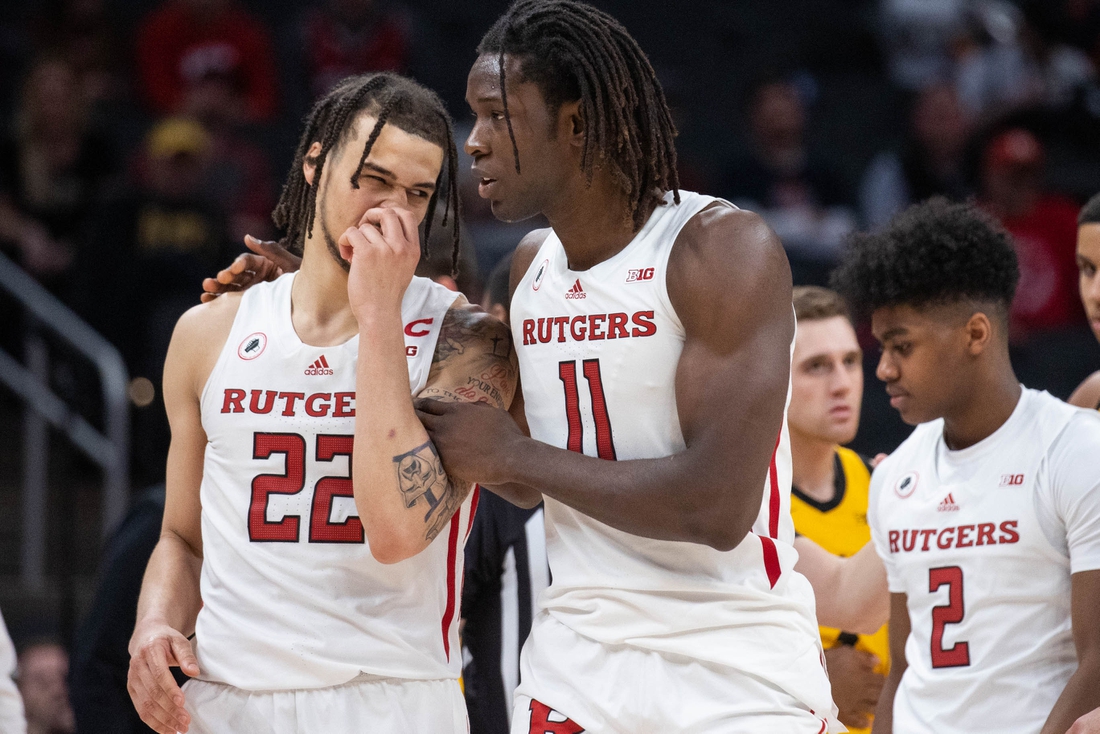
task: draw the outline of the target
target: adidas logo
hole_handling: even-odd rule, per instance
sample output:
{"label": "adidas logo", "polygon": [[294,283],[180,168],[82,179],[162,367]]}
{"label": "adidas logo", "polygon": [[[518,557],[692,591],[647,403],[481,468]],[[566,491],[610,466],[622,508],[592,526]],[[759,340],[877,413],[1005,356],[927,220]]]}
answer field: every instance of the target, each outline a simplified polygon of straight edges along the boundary
{"label": "adidas logo", "polygon": [[583,299],[587,296],[580,283],[579,279],[577,279],[573,286],[565,294],[566,299]]}
{"label": "adidas logo", "polygon": [[949,493],[939,504],[937,509],[941,512],[950,511],[957,511],[961,508],[956,504],[951,493]]}
{"label": "adidas logo", "polygon": [[304,370],[304,375],[333,375],[334,373],[330,367],[325,356],[321,355],[317,360]]}

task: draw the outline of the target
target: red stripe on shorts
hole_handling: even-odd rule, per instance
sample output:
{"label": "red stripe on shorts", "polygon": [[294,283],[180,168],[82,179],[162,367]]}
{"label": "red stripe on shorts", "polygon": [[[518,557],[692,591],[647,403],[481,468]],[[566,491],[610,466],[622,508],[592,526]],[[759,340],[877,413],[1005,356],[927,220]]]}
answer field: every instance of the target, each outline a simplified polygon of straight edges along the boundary
{"label": "red stripe on shorts", "polygon": [[472,493],[469,518],[465,534],[464,539],[468,539],[476,513],[479,501],[480,491],[480,486],[475,483]]}
{"label": "red stripe on shorts", "polygon": [[758,535],[762,545],[764,564],[771,588],[774,588],[781,574],[781,568],[776,547],[774,542],[771,538]]}
{"label": "red stripe on shorts", "polygon": [[456,563],[458,547],[459,523],[459,512],[456,512],[451,518],[448,542],[447,577],[447,601],[444,614],[442,618],[442,633],[444,647],[448,662],[450,653],[449,644],[449,635],[451,624],[454,618],[456,603]]}

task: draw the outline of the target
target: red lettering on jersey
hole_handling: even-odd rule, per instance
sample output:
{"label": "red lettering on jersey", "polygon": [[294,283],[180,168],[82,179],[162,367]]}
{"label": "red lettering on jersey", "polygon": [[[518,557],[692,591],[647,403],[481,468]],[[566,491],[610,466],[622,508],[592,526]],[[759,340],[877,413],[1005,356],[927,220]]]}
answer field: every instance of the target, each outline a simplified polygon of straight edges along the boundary
{"label": "red lettering on jersey", "polygon": [[[306,413],[310,416],[315,417],[323,417],[328,414],[330,407],[327,401],[331,399],[331,394],[327,393],[317,393],[311,395],[306,399],[305,406]],[[315,404],[320,400],[326,401],[320,408]]]}
{"label": "red lettering on jersey", "polygon": [[[938,548],[943,549],[949,549],[953,543],[955,528],[953,527],[949,527],[941,529],[939,532],[936,543]],[[946,543],[944,542],[945,534],[948,534],[946,541]]]}
{"label": "red lettering on jersey", "polygon": [[1015,486],[1022,485],[1024,481],[1024,474],[1002,474],[1000,481],[1000,486]]}
{"label": "red lettering on jersey", "polygon": [[[529,709],[531,713],[529,734],[582,734],[585,730],[574,722],[548,706],[532,698]],[[562,717],[562,721],[550,721],[551,713]]]}
{"label": "red lettering on jersey", "polygon": [[549,343],[552,337],[553,319],[551,318],[538,318],[538,341],[541,343]]}
{"label": "red lettering on jersey", "polygon": [[354,406],[350,406],[350,401],[355,399],[355,392],[339,392],[334,394],[332,417],[355,417],[355,410]]}
{"label": "red lettering on jersey", "polygon": [[992,534],[997,526],[993,523],[982,523],[977,526],[977,534],[976,546],[991,545],[997,544]]}
{"label": "red lettering on jersey", "polygon": [[[265,392],[260,390],[252,390],[249,405],[249,411],[254,414],[267,414],[271,412],[278,392],[269,390]],[[264,396],[264,405],[260,405],[260,398],[262,392]]]}
{"label": "red lettering on jersey", "polygon": [[974,530],[976,526],[974,525],[962,525],[957,528],[957,537],[955,545],[956,548],[962,548],[971,547],[974,545],[974,541],[968,537],[970,532]]}
{"label": "red lettering on jersey", "polygon": [[608,319],[606,314],[591,314],[589,317],[589,340],[605,340],[606,334],[602,331],[604,322]]}
{"label": "red lettering on jersey", "polygon": [[406,325],[404,329],[405,335],[412,337],[422,337],[427,335],[430,333],[430,329],[424,328],[421,329],[413,328],[421,324],[430,325],[434,322],[434,318],[427,318],[415,320]]}
{"label": "red lettering on jersey", "polygon": [[305,398],[305,394],[296,392],[279,392],[278,397],[285,400],[284,408],[281,414],[282,416],[293,417],[295,414],[295,404],[297,400]]}
{"label": "red lettering on jersey", "polygon": [[557,340],[560,344],[566,342],[565,331],[565,327],[570,319],[566,315],[561,317],[555,317],[553,320],[554,324],[558,326],[558,335]]}
{"label": "red lettering on jersey", "polygon": [[414,345],[412,346],[407,346],[405,351],[407,357],[415,357],[418,352],[418,347]]}
{"label": "red lettering on jersey", "polygon": [[623,338],[629,338],[629,333],[626,327],[630,317],[625,313],[620,312],[609,314],[608,339]]}
{"label": "red lettering on jersey", "polygon": [[902,547],[904,551],[908,552],[913,550],[915,546],[915,542],[918,534],[918,530],[904,530],[902,534]]}
{"label": "red lettering on jersey", "polygon": [[896,530],[889,530],[889,545],[891,554],[900,552],[898,541],[900,537],[900,532]]}
{"label": "red lettering on jersey", "polygon": [[584,316],[576,316],[571,320],[570,327],[570,333],[574,341],[582,341],[586,339],[587,331],[587,318]]}
{"label": "red lettering on jersey", "polygon": [[922,551],[925,552],[929,551],[930,547],[929,546],[931,536],[936,533],[936,529],[925,529],[920,531],[920,533],[923,538],[923,544],[921,548]]}
{"label": "red lettering on jersey", "polygon": [[636,327],[641,327],[632,329],[632,337],[642,337],[651,336],[656,333],[657,328],[654,319],[654,311],[640,311],[633,314],[632,320]]}
{"label": "red lettering on jersey", "polygon": [[523,345],[532,345],[536,343],[535,336],[535,321],[532,319],[525,319],[523,322]]}
{"label": "red lettering on jersey", "polygon": [[997,540],[1001,544],[1013,544],[1018,542],[1020,538],[1019,534],[1016,529],[1019,521],[1011,520],[1000,523],[1000,530],[1003,535]]}
{"label": "red lettering on jersey", "polygon": [[245,412],[242,402],[246,394],[245,390],[239,389],[226,389],[224,393],[224,398],[221,413],[241,413]]}

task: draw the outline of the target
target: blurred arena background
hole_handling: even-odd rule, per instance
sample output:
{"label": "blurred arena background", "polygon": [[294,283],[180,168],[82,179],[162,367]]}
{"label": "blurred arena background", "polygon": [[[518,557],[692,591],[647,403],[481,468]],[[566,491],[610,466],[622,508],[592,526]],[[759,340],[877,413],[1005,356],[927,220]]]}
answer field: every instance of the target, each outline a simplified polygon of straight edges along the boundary
{"label": "blurred arena background", "polygon": [[[290,158],[301,118],[316,95],[345,74],[387,69],[409,74],[440,92],[465,136],[465,81],[477,41],[508,3],[501,0],[312,0],[8,0],[0,5],[0,439],[0,605],[17,646],[43,637],[70,645],[87,615],[104,562],[126,565],[126,555],[105,558],[105,540],[132,501],[145,499],[156,523],[156,487],[163,481],[167,428],[160,399],[160,368],[174,321],[199,298],[201,279],[232,261],[244,233],[274,237],[269,215]],[[978,201],[1015,235],[1023,276],[1013,314],[1013,358],[1023,383],[1065,397],[1100,361],[1077,299],[1074,251],[1076,209],[1100,187],[1100,0],[596,0],[625,25],[647,51],[677,115],[683,187],[721,196],[765,214],[788,248],[796,284],[823,284],[848,232],[881,225],[904,206],[934,194]],[[535,223],[499,225],[470,185],[464,187],[468,242],[457,286],[477,301],[493,268]],[[857,449],[869,455],[894,448],[908,431],[888,406],[880,382],[868,379]],[[444,277],[450,256],[424,264],[426,274]],[[878,353],[865,329],[866,368],[872,373]]]}

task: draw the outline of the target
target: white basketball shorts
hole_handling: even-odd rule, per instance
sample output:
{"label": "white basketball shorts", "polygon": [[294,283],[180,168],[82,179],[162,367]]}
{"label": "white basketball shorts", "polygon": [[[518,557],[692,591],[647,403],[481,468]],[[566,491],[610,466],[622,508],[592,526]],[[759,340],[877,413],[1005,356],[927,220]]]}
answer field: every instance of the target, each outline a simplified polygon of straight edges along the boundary
{"label": "white basketball shorts", "polygon": [[465,703],[457,680],[405,680],[363,675],[343,685],[317,689],[278,691],[247,691],[224,684],[191,679],[184,685],[185,707],[192,717],[189,734],[360,734],[367,732],[394,734],[469,734]]}

